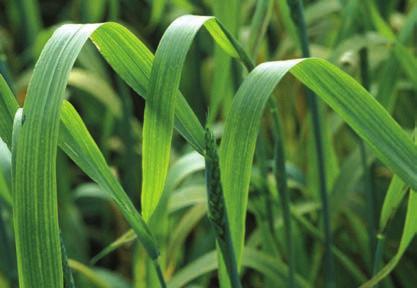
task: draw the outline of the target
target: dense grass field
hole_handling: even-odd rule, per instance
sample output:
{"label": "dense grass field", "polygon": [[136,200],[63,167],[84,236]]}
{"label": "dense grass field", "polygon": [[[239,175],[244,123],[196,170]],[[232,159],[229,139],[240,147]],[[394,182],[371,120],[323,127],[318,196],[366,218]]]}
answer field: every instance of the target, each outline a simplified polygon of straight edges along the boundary
{"label": "dense grass field", "polygon": [[327,287],[417,287],[417,244],[414,240],[417,228],[417,0],[0,0],[0,288],[22,287],[26,288],[231,287]]}

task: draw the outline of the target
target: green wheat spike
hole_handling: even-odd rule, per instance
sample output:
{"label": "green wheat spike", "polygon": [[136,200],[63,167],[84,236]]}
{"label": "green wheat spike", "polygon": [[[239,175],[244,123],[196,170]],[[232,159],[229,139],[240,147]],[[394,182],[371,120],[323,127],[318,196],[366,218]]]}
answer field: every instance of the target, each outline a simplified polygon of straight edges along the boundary
{"label": "green wheat spike", "polygon": [[212,225],[216,238],[218,246],[225,261],[232,287],[241,287],[237,266],[236,260],[231,238],[230,228],[229,228],[222,187],[221,182],[219,159],[217,151],[217,147],[214,136],[209,129],[206,129],[205,138],[205,153],[206,175],[207,194],[208,212],[208,218]]}

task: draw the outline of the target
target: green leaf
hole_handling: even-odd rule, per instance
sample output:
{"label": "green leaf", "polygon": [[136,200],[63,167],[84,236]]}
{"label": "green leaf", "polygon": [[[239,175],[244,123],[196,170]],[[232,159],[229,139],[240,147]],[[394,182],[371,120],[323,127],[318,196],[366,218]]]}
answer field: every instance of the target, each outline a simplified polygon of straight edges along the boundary
{"label": "green leaf", "polygon": [[[56,158],[59,128],[59,114],[69,73],[81,49],[87,40],[98,27],[105,29],[106,25],[65,25],[56,31],[46,45],[34,70],[28,89],[24,110],[24,121],[16,148],[16,159],[13,196],[16,201],[14,208],[14,218],[20,282],[23,288],[28,285],[43,287],[62,287],[62,272],[60,250],[56,192]],[[126,196],[122,190],[117,191],[117,182],[109,180],[114,178],[99,179],[103,175],[93,175],[98,170],[107,166],[96,165],[106,163],[100,157],[96,157],[91,177],[99,181],[105,181],[106,188],[116,191],[114,199],[121,207],[129,221],[136,226],[139,237],[152,258],[156,258],[158,253],[150,236],[139,215],[130,202],[120,201],[120,197]],[[91,141],[83,143],[77,143],[79,148],[85,148],[87,152],[94,153],[91,149]],[[74,133],[86,132],[85,126],[77,131],[73,126],[68,132]],[[77,156],[78,149],[72,149],[73,157]],[[91,164],[87,158],[84,163],[86,167]],[[70,117],[76,115],[69,110]],[[66,124],[72,125],[73,121]]]}
{"label": "green leaf", "polygon": [[32,79],[29,85],[24,108],[24,118],[15,152],[16,162],[13,182],[14,210],[14,222],[20,287],[63,287],[63,280],[58,221],[56,182],[56,158],[58,142],[60,106],[63,100],[65,85],[75,59],[88,37],[97,26],[93,25],[87,25],[82,28],[78,26],[74,34],[70,28],[75,26],[65,26],[57,31],[45,47],[34,70]]}
{"label": "green leaf", "polygon": [[238,258],[241,253],[244,240],[244,230],[252,162],[259,125],[263,109],[272,92],[283,77],[289,72],[317,94],[347,122],[368,144],[379,159],[389,167],[400,177],[413,188],[417,188],[417,174],[415,170],[415,164],[417,160],[417,148],[401,128],[375,99],[361,86],[345,73],[326,61],[314,58],[272,62],[261,64],[251,72],[242,84],[236,95],[230,112],[226,121],[224,134],[221,145],[221,171],[227,209],[232,232],[232,237]]}
{"label": "green leaf", "polygon": [[196,34],[204,23],[212,18],[209,17],[203,17],[183,16],[174,21],[165,32],[159,44],[152,69],[145,110],[143,133],[142,165],[143,169],[143,177],[141,198],[142,210],[145,220],[149,219],[157,206],[163,191],[168,170],[172,137],[173,133],[176,97],[177,91],[179,88],[182,71],[186,56]]}
{"label": "green leaf", "polygon": [[142,203],[143,214],[145,221],[149,219],[157,206],[161,197],[168,171],[170,151],[174,124],[174,120],[177,92],[179,88],[183,67],[186,56],[197,33],[203,25],[220,47],[232,57],[239,57],[248,67],[252,65],[249,59],[240,47],[214,17],[186,15],[178,18],[168,27],[159,44],[152,69],[145,110],[143,134],[143,146],[142,155],[143,159]]}
{"label": "green leaf", "polygon": [[6,144],[10,147],[11,144],[12,126],[14,116],[18,108],[18,105],[12,92],[7,83],[0,73],[0,116],[1,114],[0,121],[0,136]]}
{"label": "green leaf", "polygon": [[379,229],[380,233],[384,231],[386,226],[388,222],[393,216],[401,203],[406,193],[406,186],[402,180],[396,175],[394,175],[391,181],[383,203],[379,224]]}

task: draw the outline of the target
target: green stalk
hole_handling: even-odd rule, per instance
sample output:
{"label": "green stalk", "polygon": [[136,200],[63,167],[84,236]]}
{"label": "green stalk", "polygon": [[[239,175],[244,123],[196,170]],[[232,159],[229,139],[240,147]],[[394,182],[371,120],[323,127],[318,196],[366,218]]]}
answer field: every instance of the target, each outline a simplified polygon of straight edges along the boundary
{"label": "green stalk", "polygon": [[[373,188],[372,186],[371,169],[367,164],[367,155],[364,142],[360,138],[359,144],[361,159],[361,163],[363,167],[364,173],[364,186],[367,204],[368,231],[369,233],[368,235],[371,254],[371,259],[370,264],[372,269],[372,264],[374,257],[373,253],[376,248],[376,234],[375,211],[375,198]],[[362,84],[365,89],[369,90],[370,84],[369,73],[368,48],[363,48],[359,51],[360,63],[360,72]]]}
{"label": "green stalk", "polygon": [[384,234],[378,234],[377,237],[376,249],[374,257],[374,262],[372,274],[373,276],[377,274],[379,271],[380,270],[383,259],[383,253],[385,241],[385,237]]}
{"label": "green stalk", "polygon": [[153,263],[155,267],[157,274],[160,285],[161,288],[166,288],[167,286],[163,275],[162,270],[158,261],[159,260],[154,260]]}
{"label": "green stalk", "polygon": [[[313,129],[316,153],[317,153],[320,194],[322,206],[325,242],[325,277],[326,287],[335,287],[335,277],[333,256],[331,252],[332,240],[331,227],[329,214],[328,199],[326,183],[325,163],[320,125],[320,119],[317,99],[313,92],[307,89],[307,99],[312,118]],[[306,26],[303,9],[303,4],[301,0],[286,0],[290,9],[291,16],[297,28],[300,43],[302,52],[302,56],[306,58],[310,57],[310,52]]]}
{"label": "green stalk", "polygon": [[230,229],[227,216],[220,176],[219,157],[218,159],[217,145],[213,135],[208,128],[206,131],[206,149],[205,154],[206,174],[208,217],[214,232],[227,270],[231,285],[234,288],[238,288],[242,287],[240,281],[235,253],[232,242]]}
{"label": "green stalk", "polygon": [[294,253],[291,224],[290,205],[290,201],[287,184],[287,175],[285,165],[285,153],[283,135],[281,128],[279,116],[276,102],[273,97],[271,101],[274,104],[271,109],[273,119],[274,129],[275,152],[274,159],[274,173],[279,192],[281,205],[283,210],[283,216],[285,231],[285,238],[287,246],[289,274],[288,275],[288,287],[292,288],[295,287],[294,274],[295,276],[295,255]]}

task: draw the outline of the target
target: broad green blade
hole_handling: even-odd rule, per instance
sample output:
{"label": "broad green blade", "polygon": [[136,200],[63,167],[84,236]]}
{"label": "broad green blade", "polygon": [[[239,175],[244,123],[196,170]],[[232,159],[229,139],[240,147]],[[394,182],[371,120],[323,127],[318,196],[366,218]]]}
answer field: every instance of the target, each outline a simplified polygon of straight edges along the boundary
{"label": "broad green blade", "polygon": [[413,188],[417,188],[417,173],[414,168],[417,160],[417,148],[406,134],[381,105],[361,86],[349,76],[325,60],[310,58],[266,63],[260,65],[251,72],[240,87],[236,95],[230,112],[226,121],[224,134],[221,145],[221,161],[222,179],[227,209],[237,256],[241,255],[244,240],[245,222],[252,162],[261,116],[266,103],[272,92],[283,77],[289,72],[317,94],[347,122],[368,144],[379,159],[389,167],[400,177]]}
{"label": "broad green blade", "polygon": [[168,171],[170,151],[174,125],[174,120],[177,92],[179,88],[185,58],[198,31],[204,25],[217,44],[233,57],[240,57],[246,66],[251,68],[250,60],[240,47],[222,27],[214,17],[185,15],[177,19],[168,27],[161,40],[155,55],[155,59],[153,64],[145,109],[143,135],[142,163],[143,171],[143,177],[141,198],[142,210],[145,220],[149,219],[157,206],[161,197]]}
{"label": "broad green blade", "polygon": [[45,47],[34,70],[28,90],[24,108],[22,125],[14,156],[16,157],[14,171],[13,188],[14,206],[14,222],[20,287],[63,287],[63,280],[58,221],[56,182],[56,161],[59,127],[59,118],[60,106],[63,100],[65,87],[70,71],[81,48],[92,32],[96,29],[97,25],[78,26],[70,25],[59,29]]}
{"label": "broad green blade", "polygon": [[145,220],[149,219],[157,206],[163,191],[168,170],[172,137],[173,134],[176,96],[180,83],[182,71],[187,53],[190,48],[194,38],[199,30],[210,17],[203,17],[183,16],[174,21],[165,32],[156,51],[150,79],[144,117],[142,156],[143,177],[141,197],[142,212]]}

